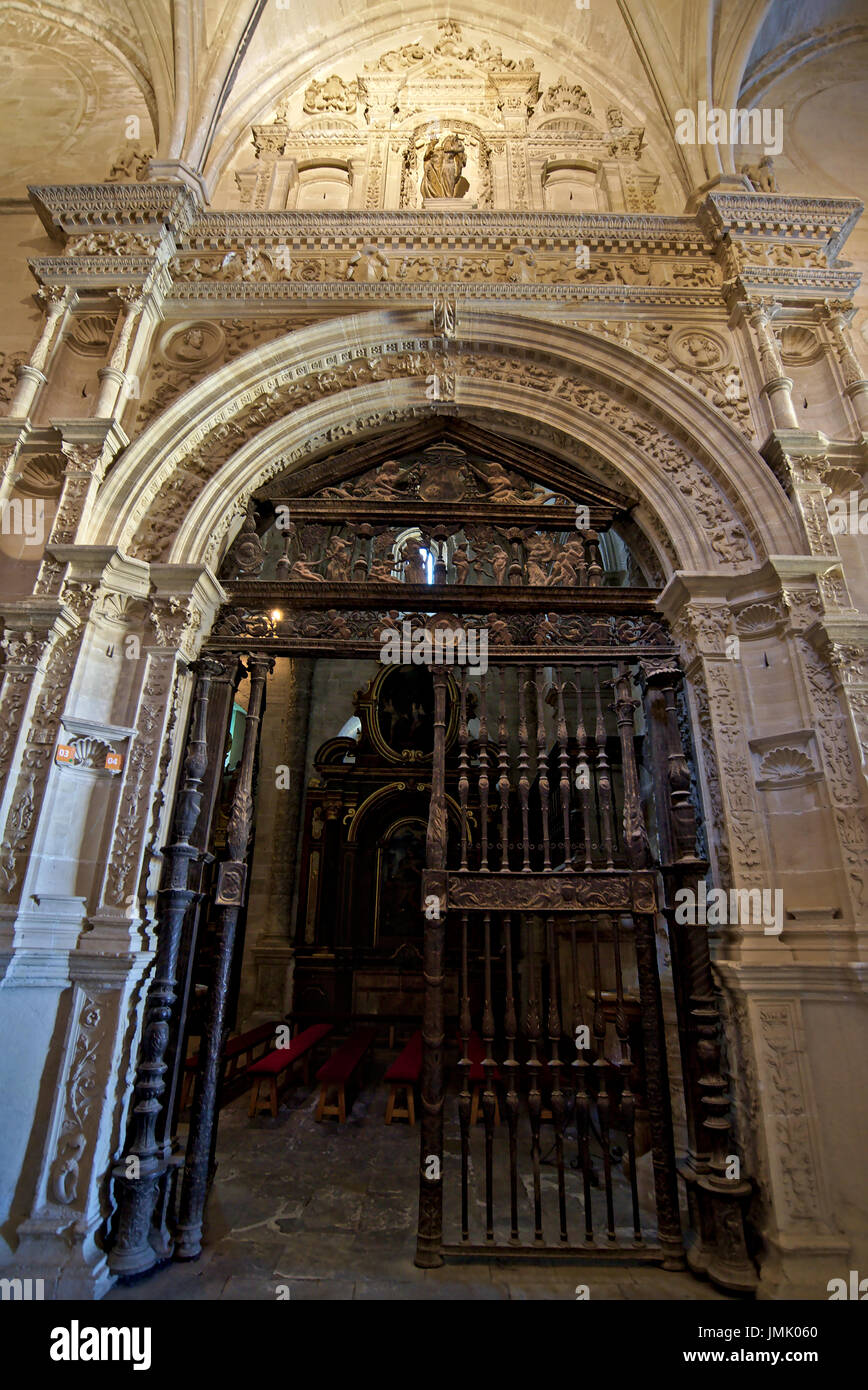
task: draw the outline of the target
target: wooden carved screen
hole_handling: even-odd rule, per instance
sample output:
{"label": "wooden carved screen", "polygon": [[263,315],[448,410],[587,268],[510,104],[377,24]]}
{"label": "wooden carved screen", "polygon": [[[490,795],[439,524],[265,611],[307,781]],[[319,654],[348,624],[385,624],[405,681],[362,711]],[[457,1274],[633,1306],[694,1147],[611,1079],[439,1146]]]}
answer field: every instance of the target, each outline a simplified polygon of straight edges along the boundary
{"label": "wooden carved screen", "polygon": [[[690,777],[680,739],[673,645],[638,562],[625,546],[631,503],[567,464],[513,441],[495,440],[465,421],[408,426],[396,459],[383,441],[373,441],[276,481],[257,498],[221,576],[229,597],[211,640],[214,648],[330,658],[429,668],[434,686],[434,742],[406,816],[419,818],[418,791],[429,797],[423,894],[424,1053],[417,1264],[438,1264],[447,1252],[570,1250],[681,1262],[682,1254],[655,933],[659,912],[669,913],[672,886],[706,870],[697,855]],[[724,1191],[716,1175],[702,1188],[710,1163],[723,1170],[722,1078],[697,1069],[698,1042],[718,1055],[706,941],[680,943],[690,968],[674,981],[684,1062],[685,1100],[698,1180],[689,1190],[691,1201],[710,1210]],[[465,640],[486,638],[485,662],[431,655],[438,628]],[[653,717],[644,737],[634,718],[640,684]],[[455,1133],[444,1150],[444,1112]],[[482,1124],[471,1125],[475,1090]],[[483,1225],[473,1216],[479,1192]]]}

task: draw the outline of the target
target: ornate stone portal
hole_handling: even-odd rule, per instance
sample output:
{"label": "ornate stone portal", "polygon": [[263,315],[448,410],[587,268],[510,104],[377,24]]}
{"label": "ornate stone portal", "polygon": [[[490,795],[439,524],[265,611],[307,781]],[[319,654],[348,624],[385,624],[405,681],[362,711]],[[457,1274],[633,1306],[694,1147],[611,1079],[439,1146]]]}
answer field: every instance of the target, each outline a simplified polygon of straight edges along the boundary
{"label": "ornate stone portal", "polygon": [[[42,294],[33,346],[3,358],[3,503],[56,503],[27,591],[6,603],[0,715],[0,927],[5,1025],[33,1043],[13,1084],[25,1120],[20,1134],[4,1133],[3,1172],[24,1172],[12,1221],[26,1270],[77,1296],[106,1288],[105,1237],[126,1172],[119,1166],[130,1105],[162,1105],[158,1122],[134,1112],[125,1150],[157,1185],[132,1213],[125,1252],[131,1265],[169,1246],[176,1066],[163,1031],[177,1026],[194,923],[179,928],[180,906],[211,894],[208,844],[170,836],[185,790],[184,766],[201,647],[284,663],[274,678],[294,704],[291,728],[264,717],[263,746],[304,767],[320,659],[374,663],[383,626],[419,634],[436,587],[456,622],[486,627],[500,665],[640,661],[662,735],[655,768],[674,805],[663,896],[592,898],[595,906],[649,913],[691,874],[685,825],[699,806],[712,884],[739,893],[781,889],[786,910],[779,937],[752,923],[723,925],[710,944],[729,1025],[720,1050],[704,953],[686,940],[690,992],[677,1001],[703,1052],[701,1117],[721,1108],[732,1075],[734,1153],[754,1184],[752,1217],[770,1252],[760,1267],[762,1291],[823,1290],[865,1233],[840,1227],[862,1199],[840,1149],[823,1132],[850,1134],[862,1102],[829,1086],[829,1037],[842,1030],[854,1055],[868,848],[865,778],[866,598],[859,548],[868,390],[848,333],[859,276],[840,256],[859,210],[855,200],[784,197],[756,170],[753,192],[705,194],[689,213],[658,213],[659,164],[623,111],[580,83],[473,39],[449,21],[433,37],[387,49],[352,76],[323,75],[253,128],[255,160],[239,155],[210,207],[188,184],[145,180],[141,150],[117,160],[113,183],[34,189],[33,202],[55,247],[30,263]],[[281,1011],[292,1002],[292,885],[261,835],[253,857],[251,903],[269,924],[244,963],[244,1008]],[[700,1121],[687,1178],[702,1244],[696,1263],[727,1283],[733,1246],[724,1152],[704,1144]],[[282,804],[263,789],[257,813],[292,841],[304,807]],[[123,759],[116,772],[54,751],[86,725],[90,747]],[[223,665],[208,747],[223,749],[235,661]],[[452,899],[468,911],[500,910],[479,874]],[[531,912],[552,906],[542,867],[515,900]],[[479,204],[475,215],[417,208],[426,193]],[[847,503],[857,532],[830,526],[830,498]],[[674,638],[686,678],[683,698],[670,685]],[[202,799],[224,839],[213,775]],[[315,829],[327,838],[338,810],[324,799]],[[619,731],[628,731],[629,692],[619,689]],[[638,938],[647,988],[653,942]],[[70,845],[69,825],[87,827],[88,844]],[[680,745],[697,742],[693,781]],[[57,1096],[46,1115],[32,1105],[39,1093]],[[642,847],[634,796],[630,842]]]}

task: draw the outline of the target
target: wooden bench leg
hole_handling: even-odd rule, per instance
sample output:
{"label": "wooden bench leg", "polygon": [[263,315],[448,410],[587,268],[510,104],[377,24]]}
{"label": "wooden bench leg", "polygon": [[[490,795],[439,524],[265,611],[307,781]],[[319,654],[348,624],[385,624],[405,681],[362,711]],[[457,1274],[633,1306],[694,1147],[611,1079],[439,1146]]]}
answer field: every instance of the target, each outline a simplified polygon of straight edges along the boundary
{"label": "wooden bench leg", "polygon": [[339,1112],[339,1121],[342,1125],[346,1123],[346,1109],[345,1086],[341,1085],[339,1088],[338,1102]]}
{"label": "wooden bench leg", "polygon": [[270,1091],[271,1111],[272,1117],[276,1119],[278,1114],[278,1091],[277,1076],[272,1076],[270,1080]]}
{"label": "wooden bench leg", "polygon": [[257,1113],[261,1082],[261,1078],[256,1078],[252,1090],[251,1101],[249,1109],[249,1117],[255,1117]]}
{"label": "wooden bench leg", "polygon": [[321,1084],[320,1091],[320,1095],[315,1116],[315,1121],[321,1122],[325,1106],[328,1088],[327,1084]]}
{"label": "wooden bench leg", "polygon": [[413,1084],[407,1087],[407,1105],[409,1122],[411,1126],[415,1126],[414,1091]]}
{"label": "wooden bench leg", "polygon": [[394,1084],[390,1084],[390,1090],[386,1108],[385,1121],[387,1125],[391,1123],[396,1101],[397,1086]]}

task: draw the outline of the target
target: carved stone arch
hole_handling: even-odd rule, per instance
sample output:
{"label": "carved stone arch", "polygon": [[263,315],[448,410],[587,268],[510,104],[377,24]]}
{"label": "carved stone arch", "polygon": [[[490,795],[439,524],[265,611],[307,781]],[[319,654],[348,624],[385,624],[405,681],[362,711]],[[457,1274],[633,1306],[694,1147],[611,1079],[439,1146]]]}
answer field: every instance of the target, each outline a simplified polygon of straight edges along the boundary
{"label": "carved stone arch", "polygon": [[[404,419],[433,412],[425,384],[436,364],[452,375],[453,409],[483,412],[490,428],[500,419],[509,429],[546,427],[561,432],[566,440],[591,445],[623,487],[641,498],[635,518],[660,554],[659,534],[670,537],[679,568],[717,570],[725,556],[712,542],[713,526],[752,537],[747,549],[740,541],[739,564],[755,564],[771,553],[797,554],[802,546],[791,507],[772,472],[742,435],[689,386],[620,344],[584,332],[485,309],[462,309],[448,355],[419,313],[371,314],[309,327],[283,339],[263,345],[204,379],[153,423],[126,452],[98,498],[87,531],[88,541],[118,544],[145,559],[164,557],[180,563],[217,555],[232,513],[239,514],[251,493],[279,471],[331,449],[342,439],[379,433]],[[705,527],[696,525],[703,494],[716,514]],[[148,527],[153,544],[141,542]]]}
{"label": "carved stone arch", "polygon": [[[195,502],[167,558],[181,564],[196,541],[209,536],[208,549],[199,549],[199,557],[214,566],[224,549],[222,538],[229,535],[229,523],[242,517],[249,496],[276,471],[275,459],[282,465],[293,452],[301,463],[313,461],[308,447],[316,442],[328,449],[327,436],[335,421],[337,403],[333,397],[300,411],[289,432],[284,420],[254,438],[229,463],[233,473],[216,478]],[[633,514],[636,526],[669,575],[677,568],[701,570],[715,567],[721,561],[704,534],[696,528],[696,513],[686,505],[677,520],[673,514],[672,489],[666,478],[648,480],[644,488],[638,480],[647,472],[647,461],[636,446],[623,440],[611,427],[595,424],[578,431],[568,407],[546,417],[558,430],[572,437],[573,447],[590,443],[600,458],[619,474],[623,485],[644,495]],[[425,413],[424,378],[383,384],[374,395],[372,387],[352,390],[338,408],[341,419],[345,415],[354,422],[353,440],[368,439],[381,430],[381,419],[391,426]],[[543,405],[538,392],[515,385],[505,400],[501,383],[476,380],[466,382],[467,398],[478,418],[493,432],[505,418],[518,434],[523,422],[539,421]],[[228,509],[224,488],[231,489],[235,499]],[[669,540],[675,553],[664,543]]]}

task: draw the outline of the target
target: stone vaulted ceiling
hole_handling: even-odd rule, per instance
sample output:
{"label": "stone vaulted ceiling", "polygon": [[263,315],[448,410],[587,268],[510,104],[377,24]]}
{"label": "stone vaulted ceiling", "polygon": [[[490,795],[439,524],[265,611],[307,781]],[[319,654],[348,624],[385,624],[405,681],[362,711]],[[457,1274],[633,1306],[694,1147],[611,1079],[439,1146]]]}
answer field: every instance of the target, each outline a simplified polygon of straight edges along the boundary
{"label": "stone vaulted ceiling", "polygon": [[533,58],[545,80],[559,76],[600,89],[644,127],[661,165],[672,169],[669,212],[700,182],[737,161],[731,149],[677,147],[673,137],[674,113],[683,106],[744,103],[779,105],[784,110],[785,138],[778,169],[782,192],[861,194],[866,184],[863,134],[868,105],[865,53],[868,28],[861,0],[592,0],[586,9],[569,0],[550,0],[537,10],[512,0],[466,4],[373,4],[364,8],[340,0],[133,0],[0,0],[0,126],[4,135],[5,197],[23,196],[23,182],[101,179],[127,142],[125,119],[139,117],[142,146],[201,170],[212,192],[238,144],[249,143],[251,123],[266,118],[280,98],[363,57],[412,43],[436,22],[453,19],[507,54]]}

